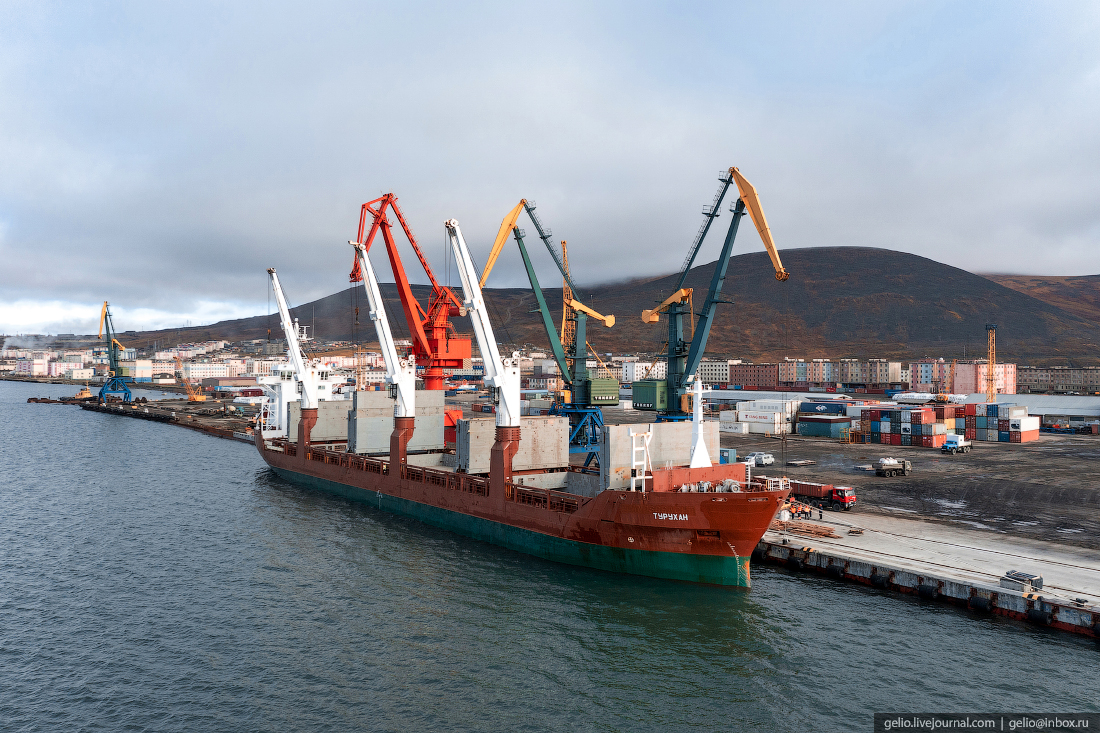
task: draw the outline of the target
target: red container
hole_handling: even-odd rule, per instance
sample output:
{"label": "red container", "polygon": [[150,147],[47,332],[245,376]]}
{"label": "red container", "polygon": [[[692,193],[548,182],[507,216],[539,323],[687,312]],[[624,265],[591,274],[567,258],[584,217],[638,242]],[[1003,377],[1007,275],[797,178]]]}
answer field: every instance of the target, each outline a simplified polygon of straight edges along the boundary
{"label": "red container", "polygon": [[998,419],[998,430],[1003,432],[1011,430],[1009,425],[1010,421],[1007,419]]}
{"label": "red container", "polygon": [[967,430],[976,429],[976,416],[971,415],[967,415],[964,419],[965,419],[965,426]]}
{"label": "red container", "polygon": [[976,416],[976,403],[971,403],[964,406],[965,415],[969,417],[970,416]]}
{"label": "red container", "polygon": [[932,448],[933,436],[921,436],[921,446],[927,448]]}
{"label": "red container", "polygon": [[891,443],[890,438],[890,434],[880,434],[880,444],[888,445]]}
{"label": "red container", "polygon": [[1031,431],[1025,431],[1020,433],[1021,438],[1019,442],[1030,442],[1035,441],[1039,439],[1039,430],[1033,430]]}
{"label": "red container", "polygon": [[1021,439],[1021,431],[1010,431],[1010,438],[1009,443],[1018,443],[1022,442]]}
{"label": "red container", "polygon": [[896,446],[901,446],[901,434],[890,434],[890,444]]}
{"label": "red container", "polygon": [[972,441],[976,439],[976,429],[968,427],[965,430],[965,434],[964,436],[966,440]]}

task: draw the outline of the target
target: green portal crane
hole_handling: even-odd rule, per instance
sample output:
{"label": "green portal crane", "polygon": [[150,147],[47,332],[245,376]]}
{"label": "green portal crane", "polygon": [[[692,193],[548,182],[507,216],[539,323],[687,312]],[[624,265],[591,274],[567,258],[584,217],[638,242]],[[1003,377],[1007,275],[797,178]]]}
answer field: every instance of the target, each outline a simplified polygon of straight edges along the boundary
{"label": "green portal crane", "polygon": [[[755,189],[734,166],[719,174],[720,186],[711,205],[703,209],[704,220],[688,252],[676,282],[674,293],[653,309],[642,312],[642,321],[648,323],[659,322],[661,313],[668,313],[667,375],[665,379],[639,381],[634,384],[634,407],[658,412],[658,421],[688,420],[692,417],[688,404],[690,389],[706,347],[718,303],[727,302],[720,299],[733,246],[741,218],[747,213],[755,224],[775,269],[775,276],[778,281],[786,281],[790,275],[782,265]],[[736,184],[740,196],[730,209],[733,215],[707,294],[690,342],[685,338],[685,318],[689,319],[696,315],[691,312],[692,289],[683,287],[688,273],[713,222],[720,215],[722,202],[731,184]]]}
{"label": "green portal crane", "polygon": [[563,258],[552,243],[550,232],[537,217],[534,203],[524,199],[512,209],[503,221],[481,277],[484,284],[510,233],[514,237],[520,252],[529,281],[537,302],[550,347],[566,387],[550,413],[569,417],[570,423],[570,452],[587,454],[585,468],[595,462],[598,469],[603,422],[600,405],[618,403],[618,379],[590,379],[587,368],[586,320],[590,315],[608,327],[614,326],[614,315],[604,316],[572,297],[565,304],[574,321],[572,343],[563,343],[555,326],[524,241],[525,234],[517,225],[519,214],[525,210],[558,267],[568,288],[574,293],[578,292]]}

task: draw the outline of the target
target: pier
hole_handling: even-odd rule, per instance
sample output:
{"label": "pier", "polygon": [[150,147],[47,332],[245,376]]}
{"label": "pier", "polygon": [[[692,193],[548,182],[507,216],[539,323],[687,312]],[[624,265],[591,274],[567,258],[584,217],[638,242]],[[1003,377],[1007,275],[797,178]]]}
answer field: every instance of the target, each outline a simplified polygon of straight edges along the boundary
{"label": "pier", "polygon": [[986,531],[954,528],[944,524],[889,516],[863,514],[844,518],[825,517],[832,521],[775,523],[763,537],[753,555],[753,560],[781,565],[791,569],[900,592],[1065,631],[1100,637],[1100,559],[1093,550],[1021,539]]}

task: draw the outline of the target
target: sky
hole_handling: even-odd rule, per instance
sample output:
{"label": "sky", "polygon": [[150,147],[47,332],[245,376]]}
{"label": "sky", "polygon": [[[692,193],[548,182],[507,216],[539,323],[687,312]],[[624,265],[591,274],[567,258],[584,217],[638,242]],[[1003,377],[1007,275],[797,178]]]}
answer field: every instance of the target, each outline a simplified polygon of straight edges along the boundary
{"label": "sky", "polygon": [[[724,169],[736,165],[758,190],[778,247],[868,246],[907,251],[976,272],[1082,275],[1100,273],[1100,10],[1092,2],[580,3],[60,3],[0,1],[0,333],[95,333],[102,301],[109,300],[119,330],[171,328],[269,312],[266,268],[276,266],[292,306],[346,288],[361,203],[393,191],[440,279],[460,284],[445,258],[443,221],[458,218],[475,260],[483,264],[501,219],[522,197],[533,201],[556,239],[566,239],[577,283],[611,282],[678,271]],[[526,287],[520,256],[509,246],[492,272],[491,287]],[[558,283],[548,253],[534,253],[543,284]],[[743,229],[734,253],[762,250],[754,231]],[[409,246],[398,238],[411,279],[425,283]],[[697,263],[715,260],[721,237],[711,235]],[[372,258],[381,280],[393,280],[380,247]]]}

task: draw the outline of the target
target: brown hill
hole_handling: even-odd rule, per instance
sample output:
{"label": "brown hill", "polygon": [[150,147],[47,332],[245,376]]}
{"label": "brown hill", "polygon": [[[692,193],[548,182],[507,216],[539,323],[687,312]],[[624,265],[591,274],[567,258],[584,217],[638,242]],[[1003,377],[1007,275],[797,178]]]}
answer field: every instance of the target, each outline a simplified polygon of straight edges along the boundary
{"label": "brown hill", "polygon": [[[874,248],[838,247],[785,250],[781,255],[792,277],[785,283],[775,281],[769,259],[763,252],[732,257],[722,298],[734,303],[720,305],[706,353],[718,357],[739,357],[759,361],[795,357],[979,357],[985,353],[985,323],[997,323],[999,358],[1025,363],[1096,363],[1100,333],[1096,320],[974,274],[915,255]],[[599,312],[617,315],[614,329],[590,325],[589,340],[600,352],[655,352],[663,348],[668,326],[643,324],[639,313],[665,298],[673,289],[675,276],[587,287],[584,301]],[[486,294],[501,341],[516,345],[547,345],[532,293],[524,289],[486,289]],[[127,342],[258,338],[281,335],[277,316],[259,316],[177,331],[149,332]],[[292,310],[303,323],[315,322],[317,337],[324,339],[354,339],[353,291],[346,290]],[[714,262],[691,269],[686,284],[695,289],[695,307],[700,309],[714,268]],[[408,336],[393,284],[385,284],[386,305],[395,334]],[[545,293],[556,318],[560,318],[561,292],[555,287]],[[357,332],[364,343],[375,340],[364,316]],[[458,319],[455,327],[464,332],[471,330],[466,319]],[[414,287],[417,297],[426,298],[427,287]]]}
{"label": "brown hill", "polygon": [[986,274],[985,277],[1004,286],[1038,299],[1063,310],[1096,323],[1100,323],[1100,275],[1080,276],[1075,277]]}

